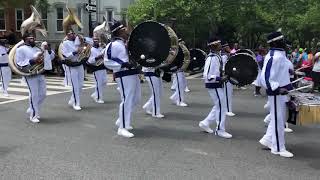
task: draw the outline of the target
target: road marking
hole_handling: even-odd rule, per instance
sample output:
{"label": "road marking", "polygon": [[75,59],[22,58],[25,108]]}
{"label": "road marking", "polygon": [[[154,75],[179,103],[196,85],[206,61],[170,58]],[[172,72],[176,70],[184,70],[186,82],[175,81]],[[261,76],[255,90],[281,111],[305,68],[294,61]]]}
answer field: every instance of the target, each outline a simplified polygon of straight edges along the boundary
{"label": "road marking", "polygon": [[[19,101],[28,99],[29,97],[29,90],[26,84],[20,79],[22,78],[15,78],[10,81],[9,87],[8,89],[9,97],[5,97],[0,91],[0,105]],[[47,90],[46,94],[47,96],[59,94],[64,93],[71,92],[72,90],[71,86],[67,87],[63,84],[64,77],[57,77],[49,76],[51,77],[46,77],[46,86]],[[84,81],[82,90],[94,88],[95,86],[95,81],[93,77],[93,75],[89,74],[86,76],[88,79],[88,81]],[[108,78],[108,86],[116,85],[116,83],[112,82],[112,78]],[[2,82],[0,82],[1,86]]]}
{"label": "road marking", "polygon": [[197,78],[202,77],[203,73],[196,73],[198,74],[191,75],[186,77],[186,79],[193,79]]}
{"label": "road marking", "polygon": [[184,151],[196,154],[203,155],[207,155],[209,154],[199,149],[185,148],[184,147]]}

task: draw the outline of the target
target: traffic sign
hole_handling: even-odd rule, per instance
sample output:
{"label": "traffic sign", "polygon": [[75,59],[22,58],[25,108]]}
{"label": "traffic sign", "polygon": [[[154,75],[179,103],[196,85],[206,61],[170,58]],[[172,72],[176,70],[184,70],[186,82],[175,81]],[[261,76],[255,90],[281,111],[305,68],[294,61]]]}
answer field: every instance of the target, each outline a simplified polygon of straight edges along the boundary
{"label": "traffic sign", "polygon": [[88,12],[96,12],[96,5],[92,4],[89,4],[87,2],[85,7]]}

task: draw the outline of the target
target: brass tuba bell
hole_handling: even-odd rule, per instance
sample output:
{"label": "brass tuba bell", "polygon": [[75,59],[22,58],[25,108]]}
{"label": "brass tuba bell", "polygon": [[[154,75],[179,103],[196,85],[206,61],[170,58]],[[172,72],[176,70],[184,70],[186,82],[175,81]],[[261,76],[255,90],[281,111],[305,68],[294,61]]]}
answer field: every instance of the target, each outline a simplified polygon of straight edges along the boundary
{"label": "brass tuba bell", "polygon": [[63,28],[65,33],[67,34],[67,31],[71,29],[72,27],[70,26],[74,25],[78,25],[82,30],[83,26],[82,24],[76,15],[75,14],[73,9],[67,7],[68,15],[65,19],[64,17],[63,24]]}

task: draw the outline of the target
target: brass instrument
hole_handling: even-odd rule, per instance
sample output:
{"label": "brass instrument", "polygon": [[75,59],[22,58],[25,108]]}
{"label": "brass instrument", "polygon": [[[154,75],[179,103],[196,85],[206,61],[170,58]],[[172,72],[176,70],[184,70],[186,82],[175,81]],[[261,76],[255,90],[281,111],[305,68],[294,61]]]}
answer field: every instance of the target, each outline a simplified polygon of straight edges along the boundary
{"label": "brass instrument", "polygon": [[[63,28],[65,33],[67,34],[70,29],[72,29],[72,25],[76,25],[80,27],[81,28],[83,28],[83,26],[78,18],[75,14],[73,9],[69,8],[67,8],[68,12],[68,16],[63,20]],[[85,43],[84,37],[80,36],[82,35],[77,35],[79,38],[81,42],[80,49],[82,50],[79,52],[79,56],[77,62],[81,62],[86,60],[90,57],[91,51],[91,45],[87,43]],[[62,43],[60,43],[58,51],[58,55],[61,61],[65,59],[63,56],[62,51]],[[63,41],[66,40],[66,37],[65,37]]]}
{"label": "brass instrument", "polygon": [[[43,61],[44,61],[43,51],[38,55],[39,57],[42,61],[42,63],[32,65],[25,67],[21,67],[16,64],[16,56],[15,58],[17,48],[23,45],[24,41],[22,40],[13,46],[9,54],[9,65],[12,70],[17,74],[24,76],[28,76],[40,74],[45,71],[44,70],[44,65]],[[32,13],[30,17],[23,22],[21,26],[21,32],[23,36],[26,32],[32,32],[35,30],[40,32],[45,36],[47,35],[46,30],[43,24],[40,16],[37,10],[32,6],[31,7]]]}
{"label": "brass instrument", "polygon": [[189,68],[190,60],[190,52],[186,46],[185,47],[185,43],[186,42],[183,41],[179,42],[179,46],[181,47],[184,57],[183,59],[183,63],[181,68],[183,71],[187,70],[188,66]]}

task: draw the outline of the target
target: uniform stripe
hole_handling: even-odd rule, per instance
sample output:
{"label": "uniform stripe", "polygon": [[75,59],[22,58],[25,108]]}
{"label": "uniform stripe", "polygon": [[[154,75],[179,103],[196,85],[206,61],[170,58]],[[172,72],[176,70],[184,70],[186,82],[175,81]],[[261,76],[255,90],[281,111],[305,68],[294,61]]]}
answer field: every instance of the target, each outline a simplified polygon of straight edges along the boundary
{"label": "uniform stripe", "polygon": [[152,80],[151,76],[149,76],[149,79],[151,84],[153,96],[154,98],[153,97],[154,103],[154,113],[155,111],[154,115],[157,115],[157,111],[156,100],[155,91]]}
{"label": "uniform stripe", "polygon": [[275,51],[271,50],[270,55],[271,57],[268,62],[266,66],[265,76],[265,80],[267,88],[272,91],[272,90],[269,80],[271,72],[272,63],[273,61],[274,52]]}
{"label": "uniform stripe", "polygon": [[29,82],[28,82],[27,78],[25,78],[29,91],[30,95],[30,99],[31,107],[33,111],[32,118],[36,117],[35,116],[35,109],[33,103],[32,97],[32,93]]}
{"label": "uniform stripe", "polygon": [[73,82],[71,73],[71,69],[69,67],[70,75],[70,82],[71,80],[73,94],[74,100],[75,105],[77,105],[77,100],[76,99],[75,92],[74,87],[75,89]]}
{"label": "uniform stripe", "polygon": [[122,111],[122,118],[123,128],[125,128],[125,104],[124,106],[126,98],[125,94],[123,81],[122,77],[120,77],[121,87],[123,95]]}
{"label": "uniform stripe", "polygon": [[274,95],[274,108],[275,122],[275,131],[276,139],[277,147],[277,151],[280,152],[279,138],[278,135],[278,124],[277,120],[278,122],[277,113],[277,99],[276,97],[278,96]]}
{"label": "uniform stripe", "polygon": [[0,76],[1,74],[2,87],[3,89],[1,90],[6,91],[4,86],[4,82],[2,70],[2,67],[0,67],[0,74],[1,72]]}
{"label": "uniform stripe", "polygon": [[229,103],[228,94],[227,81],[225,84],[225,88],[226,98],[227,108],[228,112],[230,112],[229,109]]}
{"label": "uniform stripe", "polygon": [[221,108],[221,104],[219,94],[216,88],[215,87],[215,91],[217,95],[219,103],[219,121],[218,125],[217,130],[220,130],[221,121],[222,115]]}
{"label": "uniform stripe", "polygon": [[96,75],[95,71],[94,74],[93,72],[96,83],[97,99],[99,100],[100,99],[99,86],[98,88],[99,85],[98,80],[96,76]]}
{"label": "uniform stripe", "polygon": [[178,73],[176,73],[176,80],[177,78],[176,82],[177,80],[177,85],[179,98],[179,104],[181,102],[181,98],[180,89],[179,82]]}

